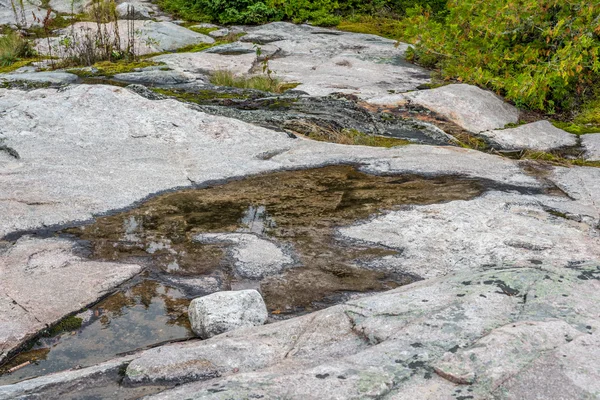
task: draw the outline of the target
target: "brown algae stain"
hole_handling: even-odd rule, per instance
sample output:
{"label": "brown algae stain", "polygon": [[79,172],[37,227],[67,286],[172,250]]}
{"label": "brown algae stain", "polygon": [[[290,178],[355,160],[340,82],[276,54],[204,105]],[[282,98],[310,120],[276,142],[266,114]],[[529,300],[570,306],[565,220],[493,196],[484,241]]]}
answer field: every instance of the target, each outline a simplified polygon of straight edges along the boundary
{"label": "brown algae stain", "polygon": [[381,291],[411,282],[411,278],[358,267],[357,264],[397,253],[381,247],[345,243],[335,239],[335,229],[403,205],[414,204],[429,204],[474,198],[484,191],[483,185],[475,180],[455,177],[377,176],[361,172],[350,166],[331,166],[323,168],[265,174],[202,189],[190,189],[158,196],[129,211],[98,218],[94,223],[64,231],[90,242],[93,259],[124,260],[145,257],[154,271],[164,275],[190,277],[218,274],[225,277],[225,288],[245,279],[235,275],[226,243],[198,243],[192,239],[199,233],[247,232],[255,234],[276,243],[294,255],[295,265],[276,276],[266,277],[253,283],[260,289],[270,310],[287,312],[302,311],[316,302],[340,292]]}

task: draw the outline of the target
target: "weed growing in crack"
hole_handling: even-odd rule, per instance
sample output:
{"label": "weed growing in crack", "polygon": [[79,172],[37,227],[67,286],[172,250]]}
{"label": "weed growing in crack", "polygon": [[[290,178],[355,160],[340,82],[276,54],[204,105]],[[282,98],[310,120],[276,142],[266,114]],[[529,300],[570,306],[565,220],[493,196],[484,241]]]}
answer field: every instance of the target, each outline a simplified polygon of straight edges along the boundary
{"label": "weed growing in crack", "polygon": [[[133,5],[128,7],[125,20],[119,20],[115,0],[94,0],[88,12],[88,16],[93,23],[83,25],[77,29],[72,25],[70,33],[57,42],[54,46],[50,45],[48,50],[52,55],[52,51],[62,60],[59,67],[76,66],[89,66],[101,61],[136,60],[138,53],[136,37],[139,32],[135,30],[134,9]],[[125,32],[120,31],[125,27]]]}

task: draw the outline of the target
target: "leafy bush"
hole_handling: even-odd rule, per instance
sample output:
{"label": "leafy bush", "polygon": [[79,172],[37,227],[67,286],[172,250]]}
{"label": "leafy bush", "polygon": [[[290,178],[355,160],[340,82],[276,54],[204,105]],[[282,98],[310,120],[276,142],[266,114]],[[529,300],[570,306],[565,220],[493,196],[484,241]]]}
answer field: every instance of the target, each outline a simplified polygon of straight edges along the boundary
{"label": "leafy bush", "polygon": [[407,35],[417,44],[411,57],[425,65],[437,65],[445,77],[453,78],[491,88],[511,99],[519,106],[553,112],[557,109],[571,107],[578,104],[591,94],[593,83],[600,81],[600,2],[585,0],[448,0],[448,12],[443,20],[436,20],[428,9],[417,7],[409,12],[409,16],[403,23]]}
{"label": "leafy bush", "polygon": [[370,0],[366,1],[356,0],[161,0],[161,6],[168,11],[176,13],[189,20],[198,21],[213,21],[225,24],[256,24],[280,20],[289,20],[297,23],[308,22],[318,25],[337,25],[343,17],[355,15],[374,14],[378,13],[386,16],[395,15],[403,15],[406,9],[418,5],[427,6],[436,11],[444,9],[445,0]]}

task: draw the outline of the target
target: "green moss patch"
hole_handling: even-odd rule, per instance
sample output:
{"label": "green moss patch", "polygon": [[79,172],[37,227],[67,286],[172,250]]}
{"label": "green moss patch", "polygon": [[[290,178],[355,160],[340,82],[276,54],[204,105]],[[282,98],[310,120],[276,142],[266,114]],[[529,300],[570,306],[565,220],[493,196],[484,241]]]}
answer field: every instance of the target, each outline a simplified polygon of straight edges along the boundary
{"label": "green moss patch", "polygon": [[63,332],[68,332],[78,330],[82,325],[83,319],[73,316],[68,316],[63,319],[58,323],[52,327],[47,330],[46,335],[51,337],[59,334]]}
{"label": "green moss patch", "polygon": [[100,76],[111,77],[117,74],[132,72],[138,69],[154,66],[164,65],[163,64],[150,61],[124,61],[115,62],[107,61],[98,62],[94,64],[89,68],[84,69],[76,68],[67,70],[68,72],[73,73],[81,77],[91,77]]}
{"label": "green moss patch", "polygon": [[523,151],[518,154],[516,158],[521,159],[527,159],[548,162],[552,164],[564,166],[574,165],[579,166],[596,167],[600,167],[600,161],[588,161],[580,157],[576,158],[568,158],[558,153],[554,152],[530,151]]}
{"label": "green moss patch", "polygon": [[29,58],[27,59],[21,59],[10,64],[5,66],[0,66],[0,73],[7,73],[11,72],[20,68],[31,64],[33,62],[38,60],[30,58]]}
{"label": "green moss patch", "polygon": [[400,29],[402,28],[398,20],[383,17],[365,16],[359,16],[354,18],[342,20],[336,27],[338,29],[343,31],[366,34],[371,34],[381,36],[392,39],[398,39],[401,35]]}
{"label": "green moss patch", "polygon": [[201,28],[189,26],[187,28],[193,31],[201,34],[208,35],[209,33],[219,29],[220,28]]}
{"label": "green moss patch", "polygon": [[596,125],[597,126],[591,125],[579,124],[574,122],[552,121],[552,124],[558,128],[573,134],[580,135],[591,133],[600,133],[600,124]]}

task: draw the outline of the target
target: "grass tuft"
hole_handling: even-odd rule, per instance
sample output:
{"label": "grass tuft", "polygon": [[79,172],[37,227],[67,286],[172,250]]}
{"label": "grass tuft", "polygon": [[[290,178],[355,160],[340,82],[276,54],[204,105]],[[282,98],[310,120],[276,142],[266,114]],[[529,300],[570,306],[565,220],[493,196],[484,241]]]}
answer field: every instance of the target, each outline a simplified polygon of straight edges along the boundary
{"label": "grass tuft", "polygon": [[29,42],[16,32],[11,31],[0,38],[0,67],[8,67],[24,58],[33,57],[35,53]]}
{"label": "grass tuft", "polygon": [[267,75],[243,76],[237,76],[230,71],[224,70],[220,70],[211,74],[210,81],[213,85],[232,87],[244,89],[252,89],[276,93],[282,93],[292,88],[297,86],[297,84],[282,82],[279,78],[266,76]]}
{"label": "grass tuft", "polygon": [[286,128],[314,140],[347,145],[358,145],[376,147],[383,147],[388,148],[410,144],[411,142],[401,139],[372,135],[367,134],[354,129],[338,129],[327,127],[304,121],[295,121]]}

